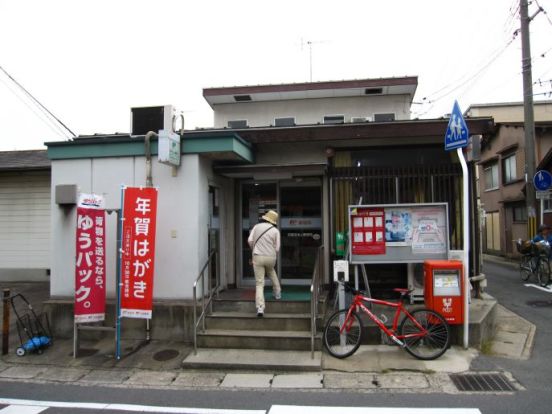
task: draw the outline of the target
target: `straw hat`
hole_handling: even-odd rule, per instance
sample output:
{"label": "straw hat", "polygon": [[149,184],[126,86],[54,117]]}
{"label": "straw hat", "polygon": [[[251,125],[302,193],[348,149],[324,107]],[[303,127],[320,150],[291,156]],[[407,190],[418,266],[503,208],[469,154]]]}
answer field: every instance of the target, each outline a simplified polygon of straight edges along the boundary
{"label": "straw hat", "polygon": [[262,220],[263,219],[274,225],[277,225],[278,217],[278,213],[272,210],[269,210],[266,214],[262,216]]}

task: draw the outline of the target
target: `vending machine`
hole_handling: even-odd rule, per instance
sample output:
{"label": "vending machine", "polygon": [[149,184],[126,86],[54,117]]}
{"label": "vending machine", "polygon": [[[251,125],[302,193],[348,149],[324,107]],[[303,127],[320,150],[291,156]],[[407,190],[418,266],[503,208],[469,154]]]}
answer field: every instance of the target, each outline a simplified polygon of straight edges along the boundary
{"label": "vending machine", "polygon": [[463,265],[461,261],[449,260],[426,260],[424,263],[424,297],[426,307],[439,313],[446,319],[449,324],[462,324],[464,321],[464,300]]}

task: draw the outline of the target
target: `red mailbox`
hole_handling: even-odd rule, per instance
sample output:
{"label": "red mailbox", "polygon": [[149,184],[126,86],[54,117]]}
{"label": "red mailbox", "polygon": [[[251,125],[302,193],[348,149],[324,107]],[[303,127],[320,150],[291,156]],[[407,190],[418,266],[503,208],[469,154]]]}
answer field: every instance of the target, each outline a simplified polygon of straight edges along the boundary
{"label": "red mailbox", "polygon": [[424,263],[424,293],[425,305],[430,309],[437,311],[446,319],[449,324],[462,324],[464,321],[464,298],[463,265],[461,261],[447,260],[426,260]]}

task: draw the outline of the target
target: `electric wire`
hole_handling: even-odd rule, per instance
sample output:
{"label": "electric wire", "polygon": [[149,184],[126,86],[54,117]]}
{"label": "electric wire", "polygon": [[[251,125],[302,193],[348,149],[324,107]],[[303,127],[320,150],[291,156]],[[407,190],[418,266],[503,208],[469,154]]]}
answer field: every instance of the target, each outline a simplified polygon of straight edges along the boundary
{"label": "electric wire", "polygon": [[65,139],[71,138],[58,124],[52,121],[49,117],[45,117],[44,112],[38,112],[36,108],[30,105],[27,101],[17,94],[15,90],[8,84],[4,80],[0,78],[0,82],[21,102],[47,127],[53,132],[57,135],[61,136]]}
{"label": "electric wire", "polygon": [[4,72],[6,76],[22,90],[26,95],[30,97],[32,101],[45,111],[62,126],[68,131],[70,132],[73,137],[78,136],[70,129],[57,117],[50,111],[36,98],[26,89],[18,82],[0,65],[0,70]]}
{"label": "electric wire", "polygon": [[535,0],[535,2],[538,8],[542,11],[550,25],[552,25],[552,21],[547,12],[539,3],[537,0]]}

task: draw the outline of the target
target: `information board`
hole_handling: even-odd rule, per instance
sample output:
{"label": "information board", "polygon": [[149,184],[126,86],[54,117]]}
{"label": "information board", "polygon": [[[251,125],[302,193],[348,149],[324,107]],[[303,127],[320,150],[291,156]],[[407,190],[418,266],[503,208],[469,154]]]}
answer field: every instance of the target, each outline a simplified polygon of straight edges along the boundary
{"label": "information board", "polygon": [[448,213],[448,203],[424,203],[418,204],[360,205],[352,205],[348,207],[349,221],[349,250],[351,254],[351,263],[420,263],[430,259],[447,259],[449,250]]}

